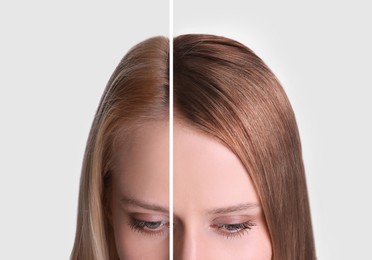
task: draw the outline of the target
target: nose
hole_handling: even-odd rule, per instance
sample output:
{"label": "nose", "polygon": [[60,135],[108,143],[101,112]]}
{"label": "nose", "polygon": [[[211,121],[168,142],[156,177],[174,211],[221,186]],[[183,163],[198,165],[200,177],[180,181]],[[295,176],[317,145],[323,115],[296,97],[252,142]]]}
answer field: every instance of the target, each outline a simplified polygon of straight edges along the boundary
{"label": "nose", "polygon": [[201,249],[203,244],[201,237],[191,230],[187,230],[187,229],[183,227],[178,227],[180,228],[175,228],[174,233],[173,250],[174,260],[202,260],[203,258]]}

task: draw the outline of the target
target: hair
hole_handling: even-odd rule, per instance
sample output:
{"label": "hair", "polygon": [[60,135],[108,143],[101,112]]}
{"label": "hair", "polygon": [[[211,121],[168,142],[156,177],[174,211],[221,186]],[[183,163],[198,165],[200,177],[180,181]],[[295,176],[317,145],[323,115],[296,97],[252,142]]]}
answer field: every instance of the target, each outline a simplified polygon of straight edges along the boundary
{"label": "hair", "polygon": [[71,260],[84,260],[88,259],[99,260],[119,259],[116,250],[112,228],[107,217],[111,173],[113,166],[113,159],[116,145],[125,132],[129,132],[143,121],[167,117],[169,92],[168,67],[168,40],[163,37],[155,37],[147,40],[133,47],[122,59],[109,80],[99,104],[89,135],[84,156],[80,184],[76,236],[71,256]]}
{"label": "hair", "polygon": [[[223,143],[236,154],[243,164],[253,182],[261,202],[271,241],[274,260],[316,260],[310,212],[300,138],[294,114],[288,99],[277,78],[259,57],[247,47],[233,40],[221,36],[189,34],[179,36],[174,39],[174,85],[174,114],[176,118],[197,130],[215,138]],[[169,41],[163,37],[155,37],[142,42],[131,49],[121,61],[108,82],[95,116],[88,140],[84,158],[80,183],[77,229],[71,259],[118,259],[112,229],[106,216],[110,190],[110,179],[116,142],[121,138],[126,138],[120,133],[133,131],[134,127],[147,121],[168,118],[169,96]]]}

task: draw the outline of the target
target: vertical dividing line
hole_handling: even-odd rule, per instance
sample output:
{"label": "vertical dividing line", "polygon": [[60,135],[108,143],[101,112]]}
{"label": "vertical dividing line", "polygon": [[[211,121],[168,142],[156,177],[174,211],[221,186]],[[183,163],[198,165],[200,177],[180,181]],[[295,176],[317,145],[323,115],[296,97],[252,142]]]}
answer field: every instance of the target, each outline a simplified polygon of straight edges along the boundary
{"label": "vertical dividing line", "polygon": [[174,224],[173,226],[174,221],[173,216],[173,177],[173,0],[169,0],[169,259],[173,260],[173,230]]}

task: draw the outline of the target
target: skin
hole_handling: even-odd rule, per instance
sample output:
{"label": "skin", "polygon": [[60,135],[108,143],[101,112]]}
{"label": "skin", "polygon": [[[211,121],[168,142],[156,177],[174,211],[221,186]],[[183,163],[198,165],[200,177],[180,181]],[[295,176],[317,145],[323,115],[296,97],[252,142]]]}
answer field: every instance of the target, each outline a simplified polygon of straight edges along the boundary
{"label": "skin", "polygon": [[[272,256],[271,244],[264,217],[257,194],[250,178],[240,161],[227,147],[215,139],[175,121],[174,128],[174,242],[174,260],[247,259],[269,260]],[[130,143],[121,146],[117,153],[116,166],[113,178],[112,214],[111,219],[114,231],[117,250],[121,259],[150,259],[159,260],[168,259],[169,227],[169,139],[168,124],[160,121],[145,124],[130,136]],[[133,218],[141,220],[140,224],[133,228]]]}
{"label": "skin", "polygon": [[[111,207],[112,215],[111,220],[115,236],[115,240],[118,254],[120,259],[129,260],[136,259],[143,260],[148,259],[161,260],[169,258],[169,232],[167,224],[169,221],[169,144],[168,123],[160,122],[143,124],[140,129],[135,130],[127,139],[125,144],[120,146],[118,150],[112,177],[112,202]],[[161,222],[161,226],[154,230],[162,232],[154,232],[150,225],[144,226],[142,225],[147,222]]]}

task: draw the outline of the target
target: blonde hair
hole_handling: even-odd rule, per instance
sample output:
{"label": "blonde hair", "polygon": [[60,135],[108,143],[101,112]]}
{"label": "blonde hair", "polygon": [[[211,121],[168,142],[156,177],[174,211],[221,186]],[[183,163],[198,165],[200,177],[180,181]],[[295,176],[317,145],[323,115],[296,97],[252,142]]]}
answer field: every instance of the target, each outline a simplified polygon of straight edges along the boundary
{"label": "blonde hair", "polygon": [[168,86],[168,40],[164,37],[156,37],[147,40],[137,45],[130,50],[121,61],[115,70],[108,83],[102,97],[91,128],[84,157],[80,183],[76,236],[71,256],[73,260],[84,260],[88,259],[97,260],[119,259],[116,250],[112,229],[106,215],[108,205],[110,180],[112,165],[112,160],[118,138],[123,136],[123,132],[128,132],[142,121],[167,116],[169,87]]}
{"label": "blonde hair", "polygon": [[[228,146],[242,161],[255,186],[260,199],[271,239],[274,259],[297,260],[316,259],[300,139],[293,111],[283,89],[275,76],[259,57],[244,45],[227,38],[210,35],[183,35],[174,38],[174,105],[175,115],[192,127],[217,138]],[[88,141],[83,164],[80,187],[77,231],[71,259],[118,259],[112,230],[105,215],[109,198],[110,174],[115,145],[123,128],[129,130],[147,120],[163,118],[168,115],[168,40],[162,37],[156,37],[145,41],[134,47],[121,61],[109,81],[94,120]]]}

